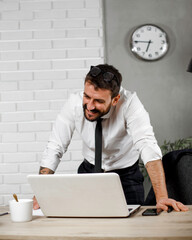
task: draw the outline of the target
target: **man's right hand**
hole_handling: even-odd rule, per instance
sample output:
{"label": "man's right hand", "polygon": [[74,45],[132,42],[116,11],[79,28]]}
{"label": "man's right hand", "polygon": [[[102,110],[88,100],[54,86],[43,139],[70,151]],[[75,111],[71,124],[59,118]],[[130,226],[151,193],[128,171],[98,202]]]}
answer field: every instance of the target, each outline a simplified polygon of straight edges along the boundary
{"label": "man's right hand", "polygon": [[40,208],[40,207],[35,196],[33,198],[33,209],[36,210]]}

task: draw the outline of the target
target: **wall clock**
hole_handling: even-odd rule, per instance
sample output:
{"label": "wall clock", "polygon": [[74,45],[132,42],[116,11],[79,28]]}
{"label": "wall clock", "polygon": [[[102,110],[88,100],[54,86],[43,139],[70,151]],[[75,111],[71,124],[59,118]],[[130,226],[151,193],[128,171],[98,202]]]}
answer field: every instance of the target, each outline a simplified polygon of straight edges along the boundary
{"label": "wall clock", "polygon": [[132,51],[134,55],[143,60],[149,61],[153,61],[161,59],[167,52],[169,48],[169,43],[167,34],[163,29],[156,25],[152,24],[146,24],[140,26],[135,29],[131,36],[130,44],[131,48],[131,52]]}

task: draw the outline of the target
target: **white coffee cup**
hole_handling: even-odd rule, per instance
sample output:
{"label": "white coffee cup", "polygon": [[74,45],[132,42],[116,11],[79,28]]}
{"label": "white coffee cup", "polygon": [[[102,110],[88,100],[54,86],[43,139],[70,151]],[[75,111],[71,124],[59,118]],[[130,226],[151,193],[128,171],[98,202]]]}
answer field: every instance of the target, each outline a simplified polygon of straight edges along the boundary
{"label": "white coffee cup", "polygon": [[24,222],[31,221],[32,219],[33,199],[19,199],[19,201],[18,202],[14,200],[10,200],[9,202],[9,206],[11,215],[11,220],[14,222]]}

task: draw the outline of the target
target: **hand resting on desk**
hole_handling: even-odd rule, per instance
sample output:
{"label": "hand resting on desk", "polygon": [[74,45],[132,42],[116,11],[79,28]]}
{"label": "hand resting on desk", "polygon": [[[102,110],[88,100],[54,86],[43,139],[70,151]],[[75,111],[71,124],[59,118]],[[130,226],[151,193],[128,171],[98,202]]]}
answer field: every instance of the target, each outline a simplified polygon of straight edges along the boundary
{"label": "hand resting on desk", "polygon": [[181,211],[188,211],[188,210],[187,206],[186,206],[180,202],[173,200],[175,199],[166,198],[162,198],[157,202],[156,207],[159,208],[164,209],[162,210],[166,211],[168,210],[168,206],[172,206],[174,210],[178,212]]}

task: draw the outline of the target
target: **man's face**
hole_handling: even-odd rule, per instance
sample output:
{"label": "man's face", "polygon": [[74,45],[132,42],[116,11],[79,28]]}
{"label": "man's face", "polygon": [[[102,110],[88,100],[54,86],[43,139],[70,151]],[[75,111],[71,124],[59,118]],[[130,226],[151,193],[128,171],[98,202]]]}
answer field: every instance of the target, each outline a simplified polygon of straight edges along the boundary
{"label": "man's face", "polygon": [[112,99],[111,96],[111,91],[106,89],[98,89],[96,90],[94,86],[90,82],[86,82],[84,87],[83,106],[85,118],[90,121],[95,121],[99,118],[104,115],[110,110],[111,106],[112,106],[116,105],[119,99],[119,95]]}

